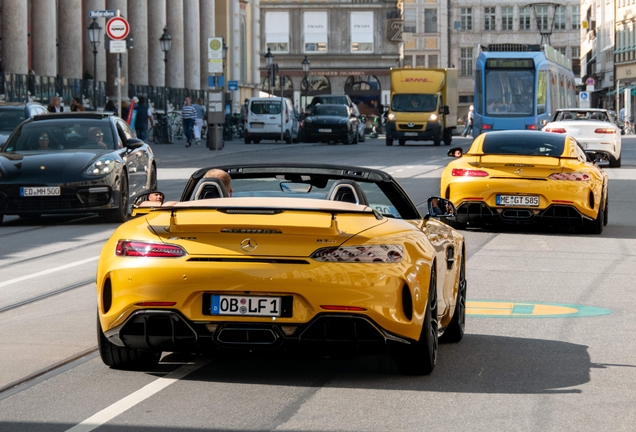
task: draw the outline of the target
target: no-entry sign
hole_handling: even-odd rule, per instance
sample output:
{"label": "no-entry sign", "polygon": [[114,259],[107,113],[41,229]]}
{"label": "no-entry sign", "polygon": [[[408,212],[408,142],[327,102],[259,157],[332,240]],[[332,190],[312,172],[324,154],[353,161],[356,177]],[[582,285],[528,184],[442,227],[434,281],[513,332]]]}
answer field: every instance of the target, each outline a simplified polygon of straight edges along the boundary
{"label": "no-entry sign", "polygon": [[130,29],[129,22],[128,24],[127,20],[121,17],[112,17],[108,22],[106,26],[106,30],[107,34],[111,39],[116,40],[124,40],[128,36]]}

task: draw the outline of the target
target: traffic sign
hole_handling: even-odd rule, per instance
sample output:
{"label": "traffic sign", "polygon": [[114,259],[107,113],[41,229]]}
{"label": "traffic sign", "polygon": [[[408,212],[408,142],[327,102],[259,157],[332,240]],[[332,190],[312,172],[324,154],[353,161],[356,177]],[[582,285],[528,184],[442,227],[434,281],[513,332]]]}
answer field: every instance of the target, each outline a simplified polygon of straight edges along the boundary
{"label": "traffic sign", "polygon": [[107,35],[113,40],[125,40],[129,33],[130,29],[129,23],[122,17],[113,17],[107,22],[106,29]]}
{"label": "traffic sign", "polygon": [[238,81],[234,80],[229,80],[228,83],[228,90],[231,91],[238,90]]}
{"label": "traffic sign", "polygon": [[127,47],[127,41],[123,40],[113,40],[109,41],[109,52],[112,53],[126,53]]}
{"label": "traffic sign", "polygon": [[90,18],[94,19],[99,18],[111,18],[116,16],[116,11],[114,10],[90,10],[88,14]]}

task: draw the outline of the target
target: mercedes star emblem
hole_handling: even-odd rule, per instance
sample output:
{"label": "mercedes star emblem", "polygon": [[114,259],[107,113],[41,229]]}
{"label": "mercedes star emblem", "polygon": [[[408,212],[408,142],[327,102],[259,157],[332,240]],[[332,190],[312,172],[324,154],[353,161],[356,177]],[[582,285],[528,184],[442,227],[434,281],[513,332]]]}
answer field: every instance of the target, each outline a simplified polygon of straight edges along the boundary
{"label": "mercedes star emblem", "polygon": [[247,252],[251,252],[255,250],[257,247],[257,242],[253,239],[249,238],[245,238],[240,244],[241,249]]}

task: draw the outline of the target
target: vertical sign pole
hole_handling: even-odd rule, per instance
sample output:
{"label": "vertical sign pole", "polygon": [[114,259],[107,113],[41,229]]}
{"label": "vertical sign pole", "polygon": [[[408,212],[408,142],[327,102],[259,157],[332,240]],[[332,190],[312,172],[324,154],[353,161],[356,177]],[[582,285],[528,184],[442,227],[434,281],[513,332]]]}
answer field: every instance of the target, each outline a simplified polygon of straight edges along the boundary
{"label": "vertical sign pole", "polygon": [[[117,63],[117,76],[118,98],[118,105],[117,109],[118,115],[120,118],[122,116],[121,105],[122,105],[121,92],[121,70],[122,58],[120,53],[116,55],[118,56]],[[117,17],[122,16],[120,15],[120,11],[118,8],[117,13],[116,12]]]}
{"label": "vertical sign pole", "polygon": [[283,135],[284,135],[283,130],[284,132],[284,118],[285,114],[286,104],[283,97],[284,82],[285,78],[283,74],[281,73],[280,81],[281,89],[281,144],[284,140]]}

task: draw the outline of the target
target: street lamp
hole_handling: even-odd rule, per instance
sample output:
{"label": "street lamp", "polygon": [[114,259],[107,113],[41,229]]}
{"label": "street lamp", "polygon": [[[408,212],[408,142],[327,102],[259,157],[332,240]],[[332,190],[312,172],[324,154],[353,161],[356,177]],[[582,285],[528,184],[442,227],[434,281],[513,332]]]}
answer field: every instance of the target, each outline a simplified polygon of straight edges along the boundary
{"label": "street lamp", "polygon": [[96,93],[97,71],[96,73],[97,53],[98,53],[97,49],[100,44],[100,37],[102,29],[94,17],[93,20],[88,29],[90,43],[92,44],[94,57],[94,63],[93,86],[93,106],[95,110],[97,110]]}
{"label": "street lamp", "polygon": [[304,59],[301,64],[302,64],[303,73],[304,73],[303,85],[302,85],[304,92],[304,96],[305,98],[304,103],[301,108],[304,110],[304,108],[307,104],[307,94],[309,90],[310,84],[308,80],[308,76],[310,71],[310,62],[307,57],[306,54],[304,58]]}
{"label": "street lamp", "polygon": [[162,36],[159,38],[161,49],[164,53],[164,84],[165,90],[164,101],[166,120],[166,124],[167,126],[168,104],[167,79],[167,54],[171,47],[172,38],[168,33],[167,27],[164,27]]}
{"label": "street lamp", "polygon": [[272,94],[273,88],[272,78],[273,76],[273,69],[272,71],[274,57],[271,52],[270,48],[268,46],[267,52],[264,57],[265,57],[266,66],[268,71],[269,93]]}

